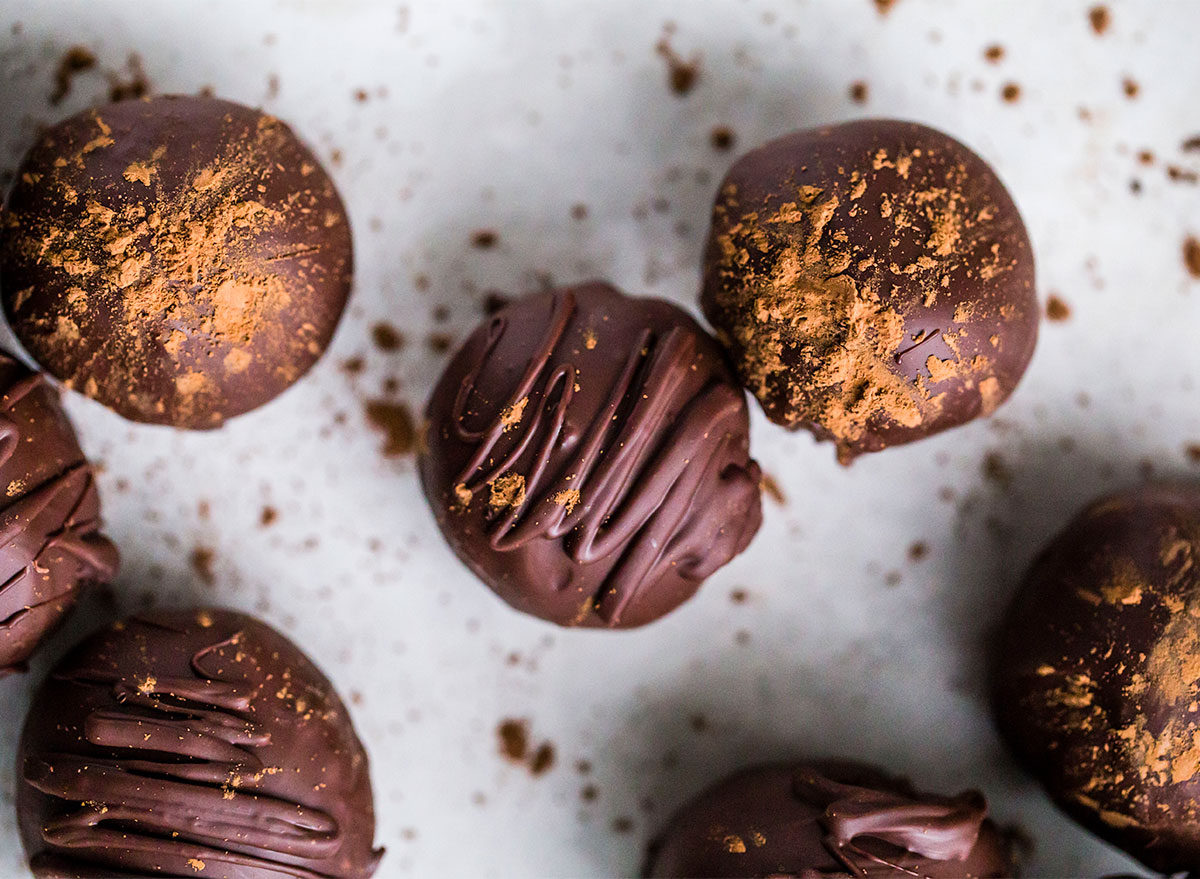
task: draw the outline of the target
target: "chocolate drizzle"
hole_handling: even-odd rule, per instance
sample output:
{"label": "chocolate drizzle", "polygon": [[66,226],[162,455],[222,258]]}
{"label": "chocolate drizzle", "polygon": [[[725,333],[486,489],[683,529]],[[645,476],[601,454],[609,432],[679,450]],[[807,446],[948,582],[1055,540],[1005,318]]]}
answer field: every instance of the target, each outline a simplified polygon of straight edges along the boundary
{"label": "chocolate drizzle", "polygon": [[[252,619],[227,612],[205,611],[137,618],[87,643],[54,674],[33,709],[22,745],[21,820],[35,871],[82,870],[88,864],[161,875],[195,875],[203,867],[203,876],[342,877],[369,877],[380,857],[369,850],[373,824],[365,759],[342,707],[324,679],[287,642]],[[40,733],[52,719],[57,741],[46,741]],[[185,654],[163,662],[164,647]]]}
{"label": "chocolate drizzle", "polygon": [[91,582],[105,582],[114,575],[117,565],[117,551],[99,532],[99,501],[91,470],[58,403],[57,396],[40,374],[30,372],[7,355],[0,354],[0,445],[0,591],[0,669],[7,671],[20,667],[42,637],[57,624],[73,605],[80,587]]}
{"label": "chocolate drizzle", "polygon": [[[663,303],[630,300],[601,284],[531,298],[498,314],[477,332],[443,379],[430,404],[430,452],[425,461],[426,488],[456,549],[498,560],[541,550],[550,540],[562,547],[559,561],[539,570],[550,591],[568,596],[551,610],[524,608],[564,623],[615,626],[645,623],[670,608],[629,613],[665,580],[691,584],[674,605],[747,544],[759,522],[757,465],[747,459],[747,409],[713,345],[686,316]],[[466,546],[455,530],[465,517],[477,522],[482,537]],[[502,388],[494,377],[506,373],[513,380]],[[516,334],[520,341],[505,348],[505,339]]]}
{"label": "chocolate drizzle", "polygon": [[770,765],[744,770],[703,793],[675,815],[662,838],[653,845],[647,871],[650,876],[695,877],[831,877],[995,877],[1012,875],[1013,863],[1007,844],[987,818],[984,798],[973,790],[951,798],[918,792],[908,782],[856,763],[826,761],[791,765]]}

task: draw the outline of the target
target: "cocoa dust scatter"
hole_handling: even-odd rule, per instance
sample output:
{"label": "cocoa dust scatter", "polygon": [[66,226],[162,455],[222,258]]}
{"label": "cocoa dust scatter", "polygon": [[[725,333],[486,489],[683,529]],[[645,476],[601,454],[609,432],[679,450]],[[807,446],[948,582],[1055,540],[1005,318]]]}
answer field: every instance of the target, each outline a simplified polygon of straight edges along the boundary
{"label": "cocoa dust scatter", "polygon": [[1008,82],[1001,88],[1001,96],[1003,100],[1008,103],[1015,103],[1020,99],[1021,93],[1020,86],[1016,83],[1012,82]]}
{"label": "cocoa dust scatter", "polygon": [[365,359],[359,356],[349,358],[342,363],[341,368],[347,374],[352,376],[362,373],[365,367]]}
{"label": "cocoa dust scatter", "polygon": [[372,400],[365,403],[364,410],[367,419],[372,426],[384,433],[385,441],[381,451],[382,455],[387,458],[401,457],[414,451],[416,440],[416,429],[408,404],[382,400]]}
{"label": "cocoa dust scatter", "polygon": [[768,474],[763,473],[760,480],[760,487],[763,493],[769,497],[777,504],[781,506],[785,506],[787,502],[786,497],[776,480]]}
{"label": "cocoa dust scatter", "polygon": [[742,588],[736,588],[730,592],[730,599],[732,603],[740,605],[746,603],[748,599],[748,591]]}
{"label": "cocoa dust scatter", "polygon": [[484,229],[473,232],[471,238],[471,242],[472,246],[478,249],[489,249],[495,247],[499,239],[498,233],[493,230]]}
{"label": "cocoa dust scatter", "polygon": [[613,819],[612,826],[613,831],[619,834],[626,834],[632,832],[634,825],[632,819],[624,816],[620,816]]}
{"label": "cocoa dust scatter", "polygon": [[986,47],[983,54],[986,61],[990,63],[996,64],[1003,60],[1005,54],[1005,50],[1003,46],[999,44],[992,44]]}
{"label": "cocoa dust scatter", "polygon": [[452,344],[452,339],[448,334],[442,333],[432,333],[427,336],[426,342],[429,349],[436,354],[442,354],[448,351]]}
{"label": "cocoa dust scatter", "polygon": [[733,147],[736,141],[736,137],[732,129],[726,126],[719,126],[712,129],[710,136],[710,143],[713,148],[719,151],[728,151]]}
{"label": "cocoa dust scatter", "polygon": [[375,345],[380,351],[393,352],[400,350],[405,345],[405,339],[402,333],[387,322],[378,322],[372,326],[371,331],[372,339]]}
{"label": "cocoa dust scatter", "polygon": [[212,568],[215,556],[212,549],[204,546],[195,546],[189,555],[189,562],[194,572],[204,585],[211,586],[215,583],[214,573]]}
{"label": "cocoa dust scatter", "polygon": [[581,203],[577,203],[571,207],[571,211],[570,211],[572,219],[579,221],[585,220],[588,216],[589,211],[586,205]]}
{"label": "cocoa dust scatter", "polygon": [[511,301],[510,297],[495,291],[488,291],[482,303],[484,314],[488,316],[493,315],[506,306]]}
{"label": "cocoa dust scatter", "polygon": [[868,101],[869,91],[868,84],[864,81],[860,80],[852,83],[849,89],[849,95],[851,100],[857,104],[864,104]]}
{"label": "cocoa dust scatter", "polygon": [[445,304],[435,306],[432,311],[432,317],[435,322],[440,323],[444,323],[450,319],[451,315],[451,309]]}
{"label": "cocoa dust scatter", "polygon": [[886,15],[893,7],[898,0],[874,0],[874,4],[877,10],[880,15]]}
{"label": "cocoa dust scatter", "polygon": [[82,46],[75,46],[68,49],[60,59],[54,75],[54,89],[49,98],[50,104],[56,106],[70,93],[73,76],[95,67],[97,59],[90,50]]}
{"label": "cocoa dust scatter", "polygon": [[541,775],[548,771],[554,766],[555,760],[555,750],[553,744],[546,742],[540,745],[534,753],[529,766],[531,774],[536,777]]}
{"label": "cocoa dust scatter", "polygon": [[205,521],[209,520],[211,513],[211,504],[206,500],[200,500],[197,505],[197,513],[198,517],[201,521]]}
{"label": "cocoa dust scatter", "polygon": [[929,551],[928,545],[922,541],[916,541],[908,548],[907,555],[908,559],[913,562],[919,562],[927,558]]}
{"label": "cocoa dust scatter", "polygon": [[696,85],[700,75],[700,59],[699,55],[694,55],[689,59],[685,59],[674,50],[669,41],[670,27],[655,47],[658,55],[666,60],[668,67],[668,82],[672,92],[681,97],[691,92]]}
{"label": "cocoa dust scatter", "polygon": [[1138,152],[1137,158],[1140,164],[1145,165],[1149,165],[1153,164],[1155,157],[1152,151],[1144,149]]}
{"label": "cocoa dust scatter", "polygon": [[1058,322],[1067,320],[1071,314],[1070,306],[1058,296],[1054,294],[1050,294],[1047,301],[1046,308],[1046,316],[1051,321]]}
{"label": "cocoa dust scatter", "polygon": [[277,520],[278,516],[276,509],[270,506],[264,506],[260,513],[259,522],[262,527],[269,527]]}
{"label": "cocoa dust scatter", "polygon": [[151,90],[151,84],[143,69],[140,57],[136,54],[129,54],[126,66],[127,71],[124,75],[114,72],[108,75],[110,85],[109,94],[110,101],[115,102],[140,99],[147,96]]}
{"label": "cocoa dust scatter", "polygon": [[1185,239],[1183,247],[1183,256],[1185,266],[1193,278],[1200,279],[1200,239],[1190,236]]}
{"label": "cocoa dust scatter", "polygon": [[1178,182],[1192,184],[1200,182],[1200,175],[1193,171],[1174,165],[1169,165],[1166,170],[1168,179],[1173,182]]}
{"label": "cocoa dust scatter", "polygon": [[1099,36],[1105,34],[1111,25],[1111,16],[1107,7],[1103,5],[1095,5],[1089,9],[1088,16],[1091,27],[1095,34]]}
{"label": "cocoa dust scatter", "polygon": [[1200,152],[1200,134],[1189,138],[1182,143],[1181,148],[1184,152],[1192,151],[1196,151]]}
{"label": "cocoa dust scatter", "polygon": [[1125,96],[1130,99],[1136,98],[1140,92],[1140,86],[1136,81],[1129,77],[1125,77],[1122,82],[1122,89]]}
{"label": "cocoa dust scatter", "polygon": [[1197,465],[1200,465],[1200,443],[1190,443],[1185,448],[1185,453],[1190,463]]}
{"label": "cocoa dust scatter", "polygon": [[591,784],[587,784],[580,791],[580,797],[585,802],[592,802],[596,800],[598,796],[598,790],[596,786]]}
{"label": "cocoa dust scatter", "polygon": [[1008,465],[998,453],[992,452],[985,455],[982,464],[982,471],[984,478],[1002,488],[1008,487],[1012,481],[1012,472]]}
{"label": "cocoa dust scatter", "polygon": [[890,588],[898,587],[902,581],[902,576],[899,571],[892,570],[886,573],[884,579],[884,585]]}
{"label": "cocoa dust scatter", "polygon": [[359,103],[364,103],[368,101],[369,97],[367,90],[360,88],[354,92],[354,100]]}
{"label": "cocoa dust scatter", "polygon": [[521,720],[508,719],[501,722],[497,729],[497,735],[499,740],[500,752],[503,757],[514,762],[522,762],[526,758],[528,749],[528,735],[526,723]]}

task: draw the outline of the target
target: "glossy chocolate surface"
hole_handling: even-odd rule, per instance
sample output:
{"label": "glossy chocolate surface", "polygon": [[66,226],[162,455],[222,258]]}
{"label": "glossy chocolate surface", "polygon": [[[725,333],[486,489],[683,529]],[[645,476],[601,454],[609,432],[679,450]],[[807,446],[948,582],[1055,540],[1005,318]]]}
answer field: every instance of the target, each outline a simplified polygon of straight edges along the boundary
{"label": "glossy chocolate surface", "polygon": [[38,373],[31,372],[13,358],[0,351],[0,629],[0,674],[20,668],[42,639],[73,608],[81,588],[110,581],[116,571],[119,557],[114,546],[100,534],[100,504],[91,466],[86,460],[54,388]]}
{"label": "glossy chocolate surface", "polygon": [[626,297],[607,285],[595,283],[531,296],[506,306],[475,331],[447,368],[430,398],[421,479],[442,531],[457,554],[504,600],[519,609],[562,625],[633,627],[655,620],[690,597],[705,578],[743,550],[761,524],[760,470],[748,455],[748,407],[717,346],[681,309],[659,300]]}
{"label": "glossy chocolate surface", "polygon": [[1030,360],[1036,339],[1039,310],[1035,295],[1033,254],[1019,213],[997,176],[981,158],[945,134],[910,122],[865,120],[793,133],[745,154],[724,178],[715,205],[706,258],[702,305],[742,378],[772,420],[790,428],[804,428],[835,443],[840,460],[915,440],[993,412],[1012,392]]}
{"label": "glossy chocolate surface", "polygon": [[367,758],[346,710],[328,680],[289,640],[250,616],[223,610],[152,611],[113,625],[81,644],[55,668],[35,697],[23,732],[17,766],[17,804],[22,836],[34,872],[38,877],[163,876],[215,879],[364,879],[374,873],[381,854],[372,848],[375,821]]}
{"label": "glossy chocolate surface", "polygon": [[847,762],[821,761],[811,763],[766,765],[740,771],[699,795],[674,815],[662,836],[652,845],[647,874],[652,877],[815,877],[828,876],[919,877],[1012,877],[1014,868],[1008,844],[987,817],[985,798],[973,790],[951,798],[916,792],[909,783],[864,765]]}
{"label": "glossy chocolate surface", "polygon": [[1084,510],[1045,549],[1028,572],[1003,625],[994,664],[996,721],[1010,745],[1062,808],[1094,832],[1126,850],[1160,873],[1200,872],[1200,485],[1150,485],[1101,499]]}
{"label": "glossy chocolate surface", "polygon": [[164,97],[141,101],[125,101],[71,117],[47,130],[23,161],[9,199],[0,258],[0,287],[5,313],[22,344],[43,367],[66,384],[134,420],[210,429],[275,397],[307,371],[329,343],[349,292],[352,254],[348,220],[330,178],[284,123],[250,108],[210,98]]}

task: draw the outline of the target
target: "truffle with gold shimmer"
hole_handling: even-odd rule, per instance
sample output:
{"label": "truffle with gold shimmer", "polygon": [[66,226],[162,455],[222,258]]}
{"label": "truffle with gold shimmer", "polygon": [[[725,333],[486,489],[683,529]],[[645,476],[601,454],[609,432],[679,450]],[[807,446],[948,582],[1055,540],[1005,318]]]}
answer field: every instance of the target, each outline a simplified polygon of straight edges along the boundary
{"label": "truffle with gold shimmer", "polygon": [[284,122],[250,108],[208,97],[166,97],[126,101],[78,114],[48,129],[23,160],[8,202],[0,251],[0,290],[6,315],[21,342],[46,371],[132,420],[210,429],[275,397],[306,372],[325,349],[342,312],[350,288],[352,253],[348,220],[330,177]]}
{"label": "truffle with gold shimmer", "polygon": [[966,147],[943,133],[912,122],[865,120],[792,133],[746,154],[729,170],[716,199],[706,257],[702,305],[744,383],[759,400],[771,421],[835,442],[840,461],[922,438],[994,411],[1011,393],[1033,355],[1038,317],[1031,246],[1016,206],[993,170]]}
{"label": "truffle with gold shimmer", "polygon": [[845,761],[815,761],[793,764],[770,764],[742,770],[698,795],[673,816],[662,835],[651,846],[645,873],[651,877],[805,877],[840,876],[954,879],[1013,876],[1015,869],[1010,844],[987,817],[987,803],[975,790],[950,797],[919,792],[910,783],[866,765]]}
{"label": "truffle with gold shimmer", "polygon": [[210,879],[366,879],[376,871],[382,853],[373,847],[375,820],[368,759],[344,704],[320,670],[288,639],[253,617],[227,610],[153,610],[112,625],[81,643],[56,666],[33,698],[18,751],[16,799],[21,836],[36,877],[206,877]]}
{"label": "truffle with gold shimmer", "polygon": [[506,602],[521,610],[565,626],[634,627],[656,620],[692,596],[703,580],[746,548],[761,523],[760,469],[749,456],[748,406],[716,343],[684,312],[666,301],[625,296],[607,284],[592,283],[533,295],[506,305],[473,333],[447,367],[429,399],[425,448],[419,465],[424,489],[443,533],[459,557]]}
{"label": "truffle with gold shimmer", "polygon": [[1014,599],[1001,630],[993,670],[996,721],[1009,744],[1063,809],[1096,833],[1162,873],[1200,872],[1200,486],[1160,484],[1142,487],[1096,501],[1072,521],[1037,558]]}

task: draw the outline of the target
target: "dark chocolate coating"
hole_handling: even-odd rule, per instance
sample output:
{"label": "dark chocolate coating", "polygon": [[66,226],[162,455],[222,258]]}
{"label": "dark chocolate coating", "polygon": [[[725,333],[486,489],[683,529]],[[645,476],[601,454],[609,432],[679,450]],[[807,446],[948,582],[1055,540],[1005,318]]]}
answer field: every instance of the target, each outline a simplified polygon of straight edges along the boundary
{"label": "dark chocolate coating", "polygon": [[275,397],[309,370],[329,343],[350,289],[352,258],[350,230],[343,206],[329,176],[285,124],[256,110],[220,100],[194,97],[164,97],[142,101],[127,101],[77,115],[50,128],[24,159],[11,192],[0,254],[0,290],[6,315],[22,344],[44,368],[67,384],[135,421],[210,429]]}
{"label": "dark chocolate coating", "polygon": [[59,624],[75,604],[80,590],[90,585],[108,582],[115,574],[119,560],[116,549],[100,532],[100,504],[91,466],[85,458],[56,392],[39,373],[31,372],[13,358],[0,351],[0,589],[0,675],[21,668],[42,639]]}
{"label": "dark chocolate coating", "polygon": [[373,875],[382,853],[372,848],[375,821],[367,757],[346,710],[325,675],[289,640],[253,617],[225,610],[152,611],[117,624],[84,641],[55,668],[34,698],[21,739],[17,767],[17,806],[22,837],[34,874],[40,877],[161,876],[227,879],[359,879]]}
{"label": "dark chocolate coating", "polygon": [[743,550],[761,524],[760,469],[749,457],[747,403],[714,341],[680,308],[660,300],[626,297],[606,284],[592,284],[534,295],[507,305],[477,329],[445,370],[428,403],[427,448],[420,465],[424,489],[444,535],[460,558],[505,601],[521,610],[562,625],[632,627],[654,621],[691,597],[704,579]]}
{"label": "dark chocolate coating", "polygon": [[805,877],[838,876],[889,877],[913,876],[952,879],[1013,876],[1014,864],[1008,843],[986,816],[986,801],[977,791],[948,797],[916,792],[909,783],[868,766],[849,762],[820,761],[808,763],[766,765],[742,770],[705,791],[674,815],[661,838],[652,843],[647,875],[653,877]]}
{"label": "dark chocolate coating", "polygon": [[922,438],[992,412],[1014,389],[1033,354],[1039,317],[1031,247],[1018,211],[999,179],[983,160],[946,134],[909,122],[866,120],[792,133],[744,155],[727,174],[716,201],[706,258],[702,305],[740,376],[774,422],[836,442],[839,461]]}
{"label": "dark chocolate coating", "polygon": [[1037,558],[1017,594],[1002,627],[993,675],[996,719],[1005,739],[1063,809],[1096,833],[1160,872],[1200,872],[1200,485],[1151,485],[1099,500],[1074,519]]}

